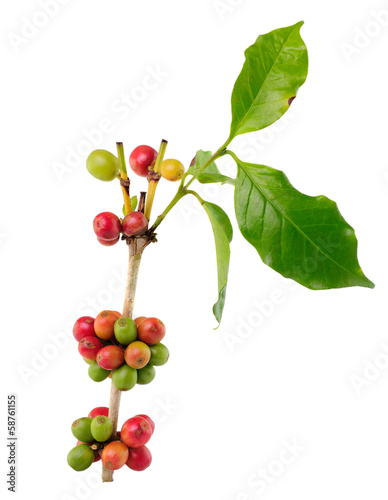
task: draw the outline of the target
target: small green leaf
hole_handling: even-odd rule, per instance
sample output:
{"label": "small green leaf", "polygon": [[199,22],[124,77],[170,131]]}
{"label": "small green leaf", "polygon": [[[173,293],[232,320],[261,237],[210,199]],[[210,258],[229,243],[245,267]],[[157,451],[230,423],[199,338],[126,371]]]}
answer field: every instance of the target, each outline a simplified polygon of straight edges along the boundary
{"label": "small green leaf", "polygon": [[[221,173],[215,163],[216,162],[212,162],[198,175],[197,180],[202,184],[219,182],[222,184],[229,184],[234,185],[235,181],[231,178],[222,174]],[[194,164],[187,169],[186,175],[194,175],[209,161],[212,156],[212,152],[199,150],[196,155]]]}
{"label": "small green leaf", "polygon": [[247,241],[253,245],[260,255],[264,263],[284,276],[292,279],[310,289],[326,289],[359,286],[373,288],[374,284],[363,274],[357,259],[357,241],[354,230],[342,217],[335,202],[323,196],[312,197],[302,194],[293,187],[283,172],[266,166],[245,163],[230,153],[236,160],[238,167],[235,192],[235,211],[240,230]]}
{"label": "small green leaf", "polygon": [[[130,200],[131,204],[131,210],[134,211],[136,210],[138,202],[138,200],[137,196],[132,196]],[[126,215],[125,204],[123,204],[122,211],[124,216]]]}
{"label": "small green leaf", "polygon": [[138,199],[137,196],[133,196],[133,198],[132,196],[130,200],[131,204],[131,207],[132,211],[135,211],[138,203]]}
{"label": "small green leaf", "polygon": [[217,302],[213,305],[213,313],[219,324],[221,320],[225,302],[230,256],[230,243],[233,237],[233,229],[227,214],[217,205],[203,200],[197,193],[191,192],[200,202],[204,208],[210,220],[212,227],[215,240],[217,261],[218,281],[218,292],[219,294]]}
{"label": "small green leaf", "polygon": [[228,143],[237,135],[262,129],[270,125],[280,118],[288,109],[299,88],[306,80],[308,68],[308,60],[307,49],[300,35],[300,29],[304,22],[300,22],[292,26],[279,29],[258,37],[255,43],[245,51],[246,60],[240,74],[235,83],[232,95],[232,122]]}

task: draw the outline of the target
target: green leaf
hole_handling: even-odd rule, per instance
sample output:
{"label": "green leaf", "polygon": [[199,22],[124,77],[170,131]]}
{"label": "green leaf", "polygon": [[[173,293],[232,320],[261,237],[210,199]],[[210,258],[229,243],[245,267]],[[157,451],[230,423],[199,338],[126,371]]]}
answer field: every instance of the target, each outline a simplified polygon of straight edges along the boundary
{"label": "green leaf", "polygon": [[[219,182],[222,184],[229,184],[234,185],[235,181],[231,178],[222,174],[221,173],[215,163],[216,162],[212,162],[198,175],[197,179],[199,182],[204,184],[209,183],[214,183]],[[196,175],[199,170],[209,161],[212,156],[212,152],[199,150],[196,155],[194,160],[194,164],[187,169],[186,175]]]}
{"label": "green leaf", "polygon": [[235,211],[240,230],[247,241],[253,245],[261,257],[263,262],[287,278],[290,278],[311,289],[326,289],[356,286],[373,288],[374,284],[363,274],[357,259],[357,241],[354,230],[342,217],[335,202],[323,196],[312,197],[302,194],[293,187],[283,172],[266,166],[244,163],[230,153],[236,160],[238,167],[235,192]]}
{"label": "green leaf", "polygon": [[138,199],[137,196],[133,196],[133,198],[132,196],[130,200],[131,204],[131,207],[132,211],[135,211],[138,203]]}
{"label": "green leaf", "polygon": [[307,49],[300,35],[300,29],[304,22],[300,22],[292,26],[279,29],[258,37],[255,43],[245,51],[246,60],[240,74],[235,83],[232,95],[232,121],[229,142],[237,135],[263,129],[278,120],[288,109],[299,88],[306,80],[308,68],[308,60]]}
{"label": "green leaf", "polygon": [[213,314],[220,325],[225,302],[230,256],[230,243],[233,237],[233,229],[227,214],[217,205],[203,200],[196,192],[190,192],[198,199],[205,210],[210,220],[212,227],[215,240],[217,261],[218,283],[218,299],[213,308]]}
{"label": "green leaf", "polygon": [[[134,211],[136,210],[138,202],[138,200],[137,196],[132,196],[130,200],[131,204],[131,210]],[[126,215],[125,206],[125,204],[123,204],[122,211],[124,216]]]}

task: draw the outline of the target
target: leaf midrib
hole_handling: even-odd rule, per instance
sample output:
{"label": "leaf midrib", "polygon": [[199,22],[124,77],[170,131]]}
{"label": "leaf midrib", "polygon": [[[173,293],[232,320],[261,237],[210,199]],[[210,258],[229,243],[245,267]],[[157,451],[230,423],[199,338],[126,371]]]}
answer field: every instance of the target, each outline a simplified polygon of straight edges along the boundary
{"label": "leaf midrib", "polygon": [[264,194],[260,187],[255,181],[249,173],[243,166],[240,162],[239,164],[240,168],[242,168],[247,176],[248,176],[252,183],[252,184],[256,186],[258,190],[268,203],[269,203],[281,214],[283,218],[287,220],[290,224],[296,228],[298,232],[306,238],[317,250],[331,261],[337,266],[344,270],[347,273],[357,279],[362,281],[366,283],[370,283],[369,280],[365,280],[355,275],[347,269],[340,264],[334,260],[328,255],[309,238],[301,229],[298,225],[297,225],[290,219],[284,213],[277,205]]}
{"label": "leaf midrib", "polygon": [[256,103],[260,96],[268,78],[272,71],[272,70],[280,55],[288,41],[291,36],[297,28],[294,28],[289,35],[279,51],[270,69],[265,78],[255,99],[253,100],[251,105],[248,110],[245,114],[244,118],[238,123],[237,127],[235,127],[235,131],[237,131],[246,120],[252,108]]}

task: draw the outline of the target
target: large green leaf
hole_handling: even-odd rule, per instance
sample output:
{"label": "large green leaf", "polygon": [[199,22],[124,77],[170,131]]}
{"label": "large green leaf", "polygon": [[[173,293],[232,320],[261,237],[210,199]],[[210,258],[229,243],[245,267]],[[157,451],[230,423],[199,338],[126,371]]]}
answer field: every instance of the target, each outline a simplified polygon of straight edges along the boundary
{"label": "large green leaf", "polygon": [[302,194],[293,187],[283,172],[266,166],[246,163],[242,162],[231,153],[238,165],[235,193],[235,207],[237,220],[242,234],[256,249],[265,263],[285,277],[290,278],[311,289],[325,289],[358,286],[373,288],[374,284],[363,274],[357,259],[357,241],[354,230],[342,217],[335,202],[323,196],[312,197]]}
{"label": "large green leaf", "polygon": [[191,192],[200,202],[207,214],[211,223],[215,240],[217,261],[218,283],[218,299],[213,308],[213,313],[219,324],[221,321],[225,302],[230,256],[230,243],[233,237],[233,229],[227,214],[218,205],[205,201],[195,192]]}
{"label": "large green leaf", "polygon": [[[199,182],[204,184],[209,183],[214,183],[219,182],[222,184],[229,184],[234,185],[234,179],[231,178],[222,174],[221,173],[215,163],[216,162],[212,162],[198,175],[197,179]],[[212,152],[199,150],[196,155],[193,166],[192,164],[187,171],[186,175],[196,175],[199,170],[209,161],[212,156]]]}
{"label": "large green leaf", "polygon": [[278,120],[288,109],[299,88],[306,80],[308,68],[308,60],[307,49],[300,35],[300,29],[304,22],[300,22],[292,26],[279,29],[258,37],[255,43],[245,51],[246,60],[240,74],[235,83],[232,95],[232,121],[229,141],[237,135],[263,129]]}

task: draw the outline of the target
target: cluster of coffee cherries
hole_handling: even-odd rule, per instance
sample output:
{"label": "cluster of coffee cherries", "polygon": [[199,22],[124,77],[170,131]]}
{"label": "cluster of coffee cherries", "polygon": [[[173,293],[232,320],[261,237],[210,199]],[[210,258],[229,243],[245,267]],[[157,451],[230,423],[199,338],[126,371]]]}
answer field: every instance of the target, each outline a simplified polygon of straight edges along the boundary
{"label": "cluster of coffee cherries", "polygon": [[117,470],[126,465],[134,471],[143,471],[151,464],[152,458],[151,452],[146,446],[154,431],[155,425],[152,419],[146,415],[137,415],[127,420],[123,425],[120,431],[113,435],[113,425],[108,416],[110,410],[106,407],[97,407],[92,410],[87,417],[80,418],[74,421],[71,427],[72,432],[77,441],[77,445],[68,453],[67,460],[69,465],[76,471],[83,471],[90,467],[92,463],[101,460],[105,468],[111,470]]}
{"label": "cluster of coffee cherries", "polygon": [[115,244],[119,241],[121,233],[128,237],[131,237],[144,234],[148,228],[148,220],[141,211],[135,211],[128,214],[121,220],[114,214],[110,212],[102,212],[95,217],[93,223],[93,228],[99,242],[105,246],[111,246]]}
{"label": "cluster of coffee cherries", "polygon": [[134,320],[123,316],[117,311],[104,310],[95,319],[86,315],[78,319],[73,328],[74,337],[79,342],[78,349],[81,355],[89,365],[88,373],[91,379],[96,382],[100,382],[110,377],[115,387],[122,392],[132,389],[136,384],[145,385],[153,381],[156,373],[154,366],[160,366],[165,364],[170,356],[167,347],[160,342],[164,338],[166,331],[165,325],[158,319],[154,317],[139,317]]}
{"label": "cluster of coffee cherries", "polygon": [[[141,211],[134,211],[126,215],[121,221],[115,214],[108,212],[104,212],[97,215],[94,220],[93,227],[98,240],[103,246],[111,246],[115,244],[119,241],[121,233],[127,237],[132,237],[144,234],[148,228],[148,220]],[[120,177],[119,165],[118,158],[111,153],[105,150],[95,150],[89,156],[87,160],[87,169],[96,178],[103,181],[110,181]],[[142,145],[135,148],[132,152],[129,158],[129,163],[132,170],[141,177],[147,177],[154,174],[153,169],[157,156],[157,151],[151,147],[146,145]],[[173,159],[166,159],[161,162],[159,176],[170,181],[177,181],[181,179],[185,172],[184,166],[179,160]]]}

